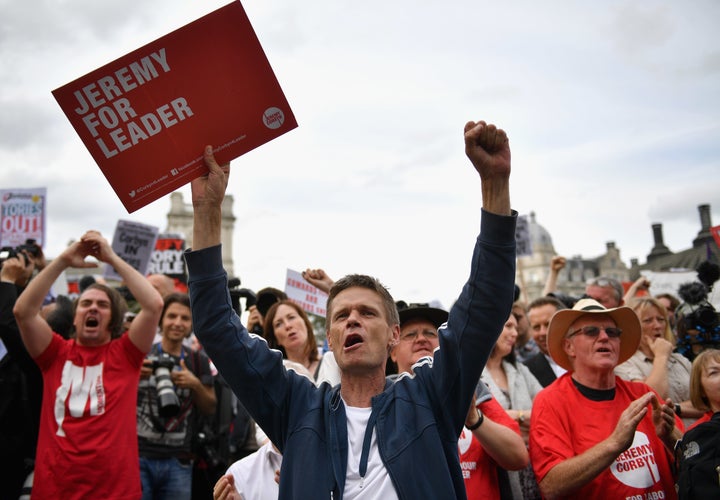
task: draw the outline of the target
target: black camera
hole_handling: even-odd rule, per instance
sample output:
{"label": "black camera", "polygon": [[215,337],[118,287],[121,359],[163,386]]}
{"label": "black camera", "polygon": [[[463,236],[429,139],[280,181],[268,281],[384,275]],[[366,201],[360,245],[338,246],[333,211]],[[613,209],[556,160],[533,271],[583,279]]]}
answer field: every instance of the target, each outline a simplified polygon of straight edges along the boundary
{"label": "black camera", "polygon": [[[707,299],[710,287],[707,283],[696,281],[679,286],[678,293],[683,301],[675,310],[677,336],[678,340],[676,350],[692,361],[698,353],[707,348],[720,348],[720,314]],[[714,281],[707,280],[711,286]]]}
{"label": "black camera", "polygon": [[[38,246],[35,239],[27,239],[25,243],[16,247],[7,246],[0,248],[0,267],[8,258],[17,258],[20,252],[38,259],[42,254],[42,251],[39,245]],[[26,258],[26,265],[31,264]]]}
{"label": "black camera", "polygon": [[206,430],[198,430],[194,436],[193,447],[193,451],[197,456],[199,458],[203,460],[209,469],[214,470],[221,468],[222,467],[223,471],[226,467],[218,452],[215,448],[217,447],[217,438],[210,432],[206,432]]}
{"label": "black camera", "polygon": [[170,374],[175,366],[175,361],[173,357],[166,353],[161,352],[157,355],[151,355],[146,358],[152,362],[152,368],[156,383],[158,411],[160,415],[165,418],[171,417],[177,415],[180,410],[180,405],[178,397],[174,390],[174,386]]}
{"label": "black camera", "polygon": [[230,294],[233,307],[238,314],[241,314],[240,300],[241,298],[245,299],[245,308],[246,310],[257,303],[257,296],[253,291],[247,288],[240,288],[241,282],[240,278],[235,277],[228,280],[228,287]]}

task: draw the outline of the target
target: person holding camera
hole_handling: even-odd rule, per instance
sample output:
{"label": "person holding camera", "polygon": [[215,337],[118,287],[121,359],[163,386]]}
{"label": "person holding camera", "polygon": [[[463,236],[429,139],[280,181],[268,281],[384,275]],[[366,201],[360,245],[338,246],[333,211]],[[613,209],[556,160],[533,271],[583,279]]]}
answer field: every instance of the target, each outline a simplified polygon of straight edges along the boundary
{"label": "person holding camera", "polygon": [[[136,386],[143,359],[150,348],[163,303],[161,298],[145,277],[116,254],[106,239],[96,231],[88,231],[79,240],[74,242],[32,279],[17,300],[13,310],[25,347],[42,372],[44,386],[32,498],[84,499],[89,498],[139,498],[140,490],[135,418],[136,392],[127,388]],[[127,332],[123,333],[123,318],[127,305],[116,289],[94,283],[82,293],[76,302],[73,321],[74,337],[68,340],[55,333],[41,315],[43,301],[52,285],[67,267],[86,268],[97,267],[97,263],[85,261],[89,256],[114,267],[142,308]]]}
{"label": "person holding camera", "polygon": [[163,308],[160,319],[161,341],[153,345],[141,368],[137,402],[137,426],[143,499],[167,499],[178,500],[191,498],[194,453],[193,439],[198,430],[195,425],[199,414],[209,415],[215,413],[216,401],[213,376],[211,372],[208,357],[201,351],[194,351],[183,345],[183,340],[192,332],[192,318],[189,297],[181,292],[165,295]]}
{"label": "person holding camera", "polygon": [[25,244],[15,248],[7,247],[0,248],[0,484],[2,488],[0,498],[19,498],[25,479],[32,470],[36,450],[42,395],[42,376],[36,364],[28,354],[23,344],[12,310],[19,296],[37,268],[41,265],[42,251],[38,245],[27,247],[34,240],[28,240]]}

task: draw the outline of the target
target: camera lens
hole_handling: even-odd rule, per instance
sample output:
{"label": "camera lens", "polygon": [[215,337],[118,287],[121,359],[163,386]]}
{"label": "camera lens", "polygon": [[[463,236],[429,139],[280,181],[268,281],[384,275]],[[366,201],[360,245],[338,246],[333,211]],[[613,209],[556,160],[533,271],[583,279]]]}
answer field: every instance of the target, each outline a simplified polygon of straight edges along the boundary
{"label": "camera lens", "polygon": [[164,358],[154,362],[154,370],[157,392],[158,411],[160,415],[165,418],[177,415],[180,410],[179,400],[175,392],[173,383],[171,378],[170,373],[174,366],[174,361],[170,358]]}

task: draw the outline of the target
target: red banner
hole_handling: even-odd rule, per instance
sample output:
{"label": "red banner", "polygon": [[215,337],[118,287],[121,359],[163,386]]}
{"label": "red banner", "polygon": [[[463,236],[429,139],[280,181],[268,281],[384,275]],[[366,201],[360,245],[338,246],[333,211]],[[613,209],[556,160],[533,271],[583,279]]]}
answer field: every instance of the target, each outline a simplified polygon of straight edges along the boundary
{"label": "red banner", "polygon": [[219,163],[227,162],[297,127],[295,118],[240,2],[235,1],[54,91],[53,95],[127,210],[132,212],[208,172],[201,159],[204,145],[212,145]]}
{"label": "red banner", "polygon": [[709,228],[712,234],[717,246],[720,248],[720,225]]}

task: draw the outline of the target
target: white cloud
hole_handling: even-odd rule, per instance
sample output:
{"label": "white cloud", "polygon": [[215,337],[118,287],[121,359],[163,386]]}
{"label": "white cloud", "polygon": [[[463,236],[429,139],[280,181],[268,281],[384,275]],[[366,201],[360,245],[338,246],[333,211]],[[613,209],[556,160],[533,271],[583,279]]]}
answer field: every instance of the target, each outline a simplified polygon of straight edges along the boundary
{"label": "white cloud", "polygon": [[[236,200],[235,268],[247,287],[280,286],[286,268],[325,267],[335,276],[358,271],[376,274],[406,301],[440,300],[449,307],[465,277],[480,206],[478,179],[463,154],[462,126],[469,119],[488,119],[507,129],[513,150],[512,202],[521,213],[536,211],[538,222],[550,230],[559,253],[593,256],[603,253],[606,241],[615,241],[625,259],[645,256],[652,246],[651,222],[664,222],[665,241],[674,251],[688,247],[699,229],[697,204],[712,203],[714,224],[720,224],[718,129],[720,125],[720,38],[715,34],[720,5],[708,0],[689,3],[608,1],[599,6],[561,2],[414,1],[347,3],[328,0],[306,3],[247,0],[243,4],[300,124],[299,128],[234,161],[230,189]],[[79,0],[27,2],[0,1],[0,64],[0,187],[49,187],[48,254],[55,255],[68,241],[92,226],[110,237],[118,219],[136,220],[163,227],[170,200],[164,198],[128,216],[49,93],[54,89],[228,2],[218,0],[193,3]]]}

